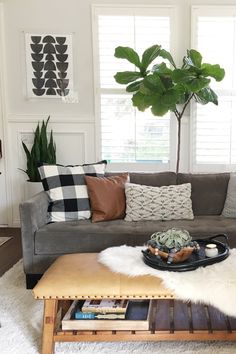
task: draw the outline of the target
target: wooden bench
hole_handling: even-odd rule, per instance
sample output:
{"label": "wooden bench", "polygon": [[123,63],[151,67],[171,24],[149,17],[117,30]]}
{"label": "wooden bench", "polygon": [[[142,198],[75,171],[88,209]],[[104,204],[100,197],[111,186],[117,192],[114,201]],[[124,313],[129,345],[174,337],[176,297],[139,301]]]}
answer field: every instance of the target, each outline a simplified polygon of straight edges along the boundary
{"label": "wooden bench", "polygon": [[[42,354],[50,354],[54,352],[54,342],[97,341],[147,341],[180,340],[236,340],[236,319],[224,315],[211,306],[187,303],[174,299],[174,294],[162,285],[161,280],[155,277],[149,276],[129,277],[124,275],[111,272],[108,268],[97,262],[97,254],[92,253],[88,254],[75,254],[60,256],[47,271],[33,290],[35,298],[44,300],[44,312],[42,346]],[[96,299],[106,298],[117,299],[152,299],[153,304],[149,330],[145,331],[138,331],[116,330],[107,331],[93,330],[79,331],[62,330],[60,321],[74,299]]]}

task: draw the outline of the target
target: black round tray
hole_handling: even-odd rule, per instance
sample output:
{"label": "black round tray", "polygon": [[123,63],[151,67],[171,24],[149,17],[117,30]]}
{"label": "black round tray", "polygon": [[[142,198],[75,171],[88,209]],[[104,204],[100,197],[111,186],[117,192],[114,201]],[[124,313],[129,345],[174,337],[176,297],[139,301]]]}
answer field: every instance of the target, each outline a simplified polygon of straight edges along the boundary
{"label": "black round tray", "polygon": [[[144,263],[153,268],[160,270],[176,271],[181,272],[194,270],[198,268],[198,267],[211,265],[215,263],[220,262],[227,258],[229,254],[229,250],[228,239],[227,235],[223,234],[219,234],[217,235],[203,239],[195,239],[198,243],[200,247],[199,252],[193,252],[189,258],[183,262],[177,263],[168,264],[163,260],[157,257],[151,253],[148,249],[142,250]],[[218,255],[213,257],[209,258],[205,256],[205,247],[207,243],[212,243],[217,245],[218,251]],[[223,237],[226,243],[221,242],[215,239],[219,237]]]}

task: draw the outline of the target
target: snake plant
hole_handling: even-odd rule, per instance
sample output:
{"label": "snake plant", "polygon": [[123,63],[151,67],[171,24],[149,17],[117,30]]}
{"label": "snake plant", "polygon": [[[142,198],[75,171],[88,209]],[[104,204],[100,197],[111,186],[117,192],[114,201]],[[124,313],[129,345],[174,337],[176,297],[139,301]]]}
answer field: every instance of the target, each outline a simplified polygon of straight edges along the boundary
{"label": "snake plant", "polygon": [[33,144],[30,150],[29,150],[26,145],[22,140],[22,145],[26,155],[27,162],[27,166],[26,170],[22,170],[28,175],[28,181],[33,182],[37,182],[41,181],[40,176],[38,171],[38,167],[39,163],[43,163],[56,164],[56,147],[55,143],[53,139],[53,133],[51,129],[50,135],[48,140],[47,127],[50,117],[49,115],[45,124],[44,119],[41,124],[39,122],[34,133],[34,137]]}

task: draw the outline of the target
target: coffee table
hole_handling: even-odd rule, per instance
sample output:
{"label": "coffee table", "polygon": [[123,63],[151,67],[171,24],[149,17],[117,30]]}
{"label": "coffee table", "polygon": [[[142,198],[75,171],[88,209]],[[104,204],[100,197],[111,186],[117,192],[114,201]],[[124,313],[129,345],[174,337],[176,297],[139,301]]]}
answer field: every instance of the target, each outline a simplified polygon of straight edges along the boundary
{"label": "coffee table", "polygon": [[[97,261],[97,254],[93,253],[75,254],[61,256],[50,267],[33,290],[35,298],[44,300],[44,311],[42,345],[42,354],[53,354],[55,342],[98,341],[142,341],[185,340],[236,340],[236,319],[224,315],[211,306],[187,303],[177,300],[172,292],[163,286],[160,279],[150,276],[129,277],[121,274],[114,273]],[[75,299],[103,299],[101,298],[120,299],[153,299],[153,305],[149,330],[92,330],[61,330],[61,319]]]}

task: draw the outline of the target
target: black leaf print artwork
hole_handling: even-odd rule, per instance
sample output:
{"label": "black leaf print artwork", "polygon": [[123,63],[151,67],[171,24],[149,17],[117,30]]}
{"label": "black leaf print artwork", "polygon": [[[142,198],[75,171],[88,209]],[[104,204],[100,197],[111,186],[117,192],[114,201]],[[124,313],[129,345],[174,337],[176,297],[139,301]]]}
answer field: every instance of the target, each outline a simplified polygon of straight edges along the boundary
{"label": "black leaf print artwork", "polygon": [[44,97],[61,97],[66,96],[70,93],[71,87],[70,83],[71,78],[69,72],[71,69],[70,64],[71,66],[69,51],[72,49],[68,47],[71,43],[68,39],[69,36],[64,36],[52,35],[46,34],[48,35],[29,35],[29,45],[30,55],[31,73],[30,83],[31,85],[31,96]]}

